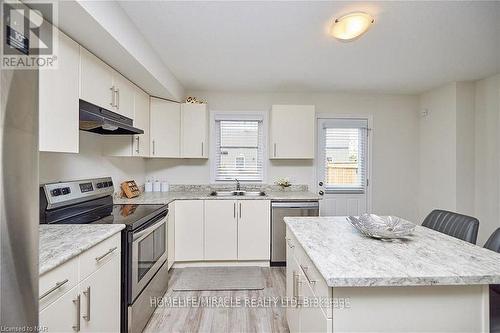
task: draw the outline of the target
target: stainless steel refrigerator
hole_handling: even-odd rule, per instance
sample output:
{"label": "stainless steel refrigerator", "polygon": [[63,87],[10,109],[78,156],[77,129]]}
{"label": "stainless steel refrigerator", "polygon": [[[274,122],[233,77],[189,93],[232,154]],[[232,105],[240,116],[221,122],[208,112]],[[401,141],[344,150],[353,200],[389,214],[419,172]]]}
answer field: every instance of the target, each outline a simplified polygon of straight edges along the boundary
{"label": "stainless steel refrigerator", "polygon": [[13,328],[27,329],[38,325],[38,70],[11,70],[1,69],[0,96],[0,202],[0,323],[2,329]]}

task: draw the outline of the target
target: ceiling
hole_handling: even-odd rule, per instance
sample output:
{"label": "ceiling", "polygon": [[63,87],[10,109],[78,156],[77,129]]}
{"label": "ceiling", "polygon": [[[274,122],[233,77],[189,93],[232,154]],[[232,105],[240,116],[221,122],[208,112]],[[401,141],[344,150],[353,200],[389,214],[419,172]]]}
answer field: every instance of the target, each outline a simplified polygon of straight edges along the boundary
{"label": "ceiling", "polygon": [[[324,2],[270,2],[225,1],[220,2],[166,1],[124,1],[119,3],[165,63],[187,90],[291,92],[326,92],[339,91],[393,93],[419,93],[448,82],[478,79],[500,72],[500,2],[461,1],[451,2],[446,1]],[[365,35],[352,43],[339,42],[326,34],[326,28],[331,19],[354,10],[363,10],[375,16],[375,23]]]}

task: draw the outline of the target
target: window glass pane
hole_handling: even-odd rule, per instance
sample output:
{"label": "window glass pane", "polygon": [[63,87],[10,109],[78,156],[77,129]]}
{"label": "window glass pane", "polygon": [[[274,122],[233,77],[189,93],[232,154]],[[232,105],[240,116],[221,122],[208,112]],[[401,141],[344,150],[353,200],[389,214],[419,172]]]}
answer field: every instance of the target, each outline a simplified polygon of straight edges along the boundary
{"label": "window glass pane", "polygon": [[263,177],[263,166],[262,162],[263,158],[262,141],[262,121],[240,120],[222,120],[216,122],[217,139],[216,148],[217,157],[216,168],[216,180],[221,181],[238,179],[244,181],[262,181]]}
{"label": "window glass pane", "polygon": [[365,173],[364,169],[366,138],[364,134],[365,129],[359,128],[326,128],[325,143],[325,181],[327,189],[333,190],[338,189],[362,190],[364,186]]}

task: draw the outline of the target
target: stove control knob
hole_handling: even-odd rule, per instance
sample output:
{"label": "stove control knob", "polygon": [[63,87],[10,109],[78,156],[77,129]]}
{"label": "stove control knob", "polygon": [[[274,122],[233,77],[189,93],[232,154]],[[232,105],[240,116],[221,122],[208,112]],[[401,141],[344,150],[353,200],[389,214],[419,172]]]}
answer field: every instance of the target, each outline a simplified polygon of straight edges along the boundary
{"label": "stove control knob", "polygon": [[66,195],[70,193],[71,193],[71,191],[69,187],[65,187],[67,188],[62,188],[62,195]]}
{"label": "stove control knob", "polygon": [[103,183],[97,183],[97,188],[99,189],[103,187]]}
{"label": "stove control knob", "polygon": [[61,195],[61,189],[58,188],[56,189],[51,190],[51,195],[55,197]]}

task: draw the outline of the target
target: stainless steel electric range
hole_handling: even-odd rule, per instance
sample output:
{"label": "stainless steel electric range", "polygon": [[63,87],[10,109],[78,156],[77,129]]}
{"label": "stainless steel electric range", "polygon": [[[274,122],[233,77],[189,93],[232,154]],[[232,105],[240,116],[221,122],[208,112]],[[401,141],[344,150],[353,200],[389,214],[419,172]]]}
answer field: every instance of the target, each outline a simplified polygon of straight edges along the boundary
{"label": "stainless steel electric range", "polygon": [[121,298],[121,332],[140,332],[145,326],[154,310],[150,303],[150,297],[162,297],[166,291],[168,278],[167,251],[167,218],[168,210],[167,205],[113,205],[114,186],[111,177],[45,184],[40,187],[40,224],[124,224],[125,228],[122,233]]}

